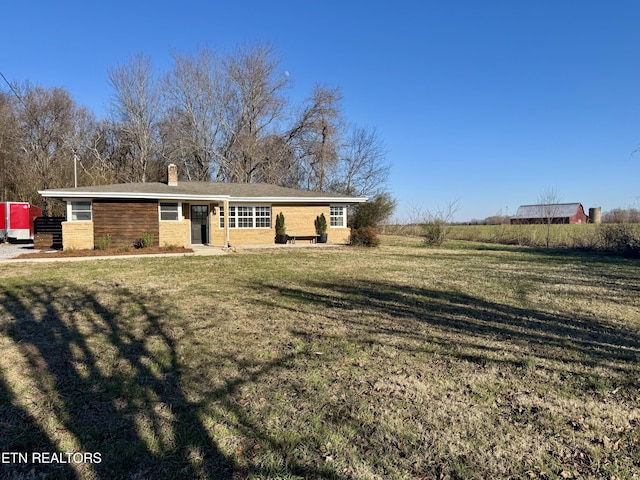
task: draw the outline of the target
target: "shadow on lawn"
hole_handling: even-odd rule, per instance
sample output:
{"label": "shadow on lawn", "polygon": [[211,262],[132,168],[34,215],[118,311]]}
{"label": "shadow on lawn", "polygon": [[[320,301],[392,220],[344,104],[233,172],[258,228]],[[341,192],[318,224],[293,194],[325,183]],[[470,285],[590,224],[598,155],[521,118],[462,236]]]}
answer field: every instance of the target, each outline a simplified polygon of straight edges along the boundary
{"label": "shadow on lawn", "polygon": [[[487,352],[511,352],[514,344],[522,345],[536,357],[561,362],[568,366],[575,363],[592,367],[602,366],[611,373],[618,372],[634,384],[640,355],[640,333],[634,330],[614,327],[596,318],[584,318],[577,314],[570,316],[546,312],[538,309],[517,307],[491,302],[456,291],[442,291],[395,284],[390,282],[353,280],[343,283],[308,282],[294,287],[266,284],[256,286],[262,289],[271,290],[302,304],[314,305],[313,310],[323,312],[337,321],[353,326],[352,341],[370,339],[371,335],[388,336],[421,342],[442,342],[451,347],[450,340],[443,341],[439,333],[456,334],[456,346],[465,346]],[[452,355],[479,363],[495,361],[495,357],[476,355],[466,356],[455,348]],[[434,330],[416,330],[415,321],[432,326]],[[359,320],[363,315],[376,316],[379,320]],[[521,366],[521,359],[503,360],[516,364]],[[592,380],[596,382],[603,380],[594,373]],[[491,340],[494,346],[488,346],[485,340]],[[502,342],[502,346],[495,347],[495,341]]]}
{"label": "shadow on lawn", "polygon": [[[63,464],[4,464],[0,477],[23,480],[29,478],[69,479],[78,478],[105,479],[241,479],[250,475],[269,476],[272,470],[258,466],[239,466],[233,458],[226,458],[212,439],[211,427],[204,419],[210,409],[227,418],[237,418],[235,426],[253,441],[261,441],[287,461],[286,472],[306,478],[337,478],[330,468],[316,468],[296,462],[283,442],[253,427],[253,422],[237,399],[239,391],[244,384],[258,383],[275,371],[286,368],[299,354],[289,353],[257,365],[246,366],[225,351],[211,351],[207,354],[236,363],[241,374],[224,378],[222,387],[209,388],[205,377],[187,382],[178,351],[181,340],[171,328],[173,312],[157,297],[135,294],[117,285],[101,285],[99,289],[108,290],[108,301],[101,301],[96,294],[78,285],[54,286],[43,284],[0,289],[0,332],[17,350],[16,363],[25,362],[25,382],[30,382],[28,403],[36,407],[27,409],[15,396],[16,386],[10,384],[0,370],[0,452],[66,452],[60,441],[74,439],[80,452],[101,453],[101,463],[73,465]],[[212,312],[212,322],[221,321]],[[190,395],[200,397],[198,401],[190,400]]]}
{"label": "shadow on lawn", "polygon": [[31,284],[22,288],[0,290],[0,301],[4,310],[0,331],[20,351],[15,362],[26,361],[25,381],[31,383],[28,401],[40,415],[36,418],[19,405],[7,381],[0,376],[0,426],[0,452],[65,452],[61,439],[74,440],[79,451],[101,454],[101,462],[75,465],[76,471],[67,464],[4,464],[2,473],[9,478],[33,478],[20,475],[44,475],[48,478],[96,478],[103,479],[126,478],[232,478],[232,465],[221,453],[210,437],[199,416],[199,406],[186,398],[181,382],[179,362],[174,341],[162,326],[161,318],[171,314],[158,299],[137,297],[124,289],[113,289],[109,308],[80,286],[58,287]]}

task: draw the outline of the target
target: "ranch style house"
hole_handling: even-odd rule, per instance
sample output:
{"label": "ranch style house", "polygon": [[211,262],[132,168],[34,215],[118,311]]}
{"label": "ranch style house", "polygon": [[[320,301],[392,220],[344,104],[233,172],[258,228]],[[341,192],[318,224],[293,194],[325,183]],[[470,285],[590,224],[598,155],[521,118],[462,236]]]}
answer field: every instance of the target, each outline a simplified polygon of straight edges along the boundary
{"label": "ranch style house", "polygon": [[347,206],[364,202],[368,198],[294,189],[265,184],[249,184],[178,181],[176,165],[169,165],[167,183],[133,183],[45,190],[39,191],[40,196],[66,201],[66,219],[62,223],[62,241],[64,249],[91,249],[96,247],[101,238],[109,236],[111,247],[130,247],[145,234],[152,233],[154,246],[185,246],[204,244],[219,246],[272,244],[275,238],[275,218],[280,212],[284,215],[287,236],[296,237],[315,238],[314,219],[323,213],[327,221],[328,243],[348,243],[350,231],[347,227]]}

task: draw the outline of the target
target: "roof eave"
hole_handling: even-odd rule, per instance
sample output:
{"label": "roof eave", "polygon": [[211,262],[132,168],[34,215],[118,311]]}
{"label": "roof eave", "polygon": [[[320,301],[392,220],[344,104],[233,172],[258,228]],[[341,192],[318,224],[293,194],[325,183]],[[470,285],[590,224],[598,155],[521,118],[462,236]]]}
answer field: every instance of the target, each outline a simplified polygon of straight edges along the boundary
{"label": "roof eave", "polygon": [[150,193],[128,192],[97,192],[77,191],[46,190],[37,192],[43,197],[58,198],[109,198],[167,200],[193,200],[220,201],[229,199],[230,195],[197,195],[187,194],[165,193]]}
{"label": "roof eave", "polygon": [[169,200],[215,201],[222,201],[226,200],[245,203],[246,202],[300,203],[302,202],[311,203],[363,203],[367,201],[368,197],[327,197],[319,196],[315,197],[295,196],[288,197],[276,196],[240,196],[236,197],[229,195],[201,195],[170,193],[151,193],[129,192],[96,192],[80,191],[58,190],[43,190],[37,192],[43,197],[67,199],[76,198],[111,198],[134,199]]}
{"label": "roof eave", "polygon": [[272,196],[274,197],[266,196],[260,197],[240,196],[238,197],[230,197],[230,201],[241,202],[262,202],[285,203],[359,203],[363,203],[367,201],[368,197],[310,197],[298,196],[290,197]]}

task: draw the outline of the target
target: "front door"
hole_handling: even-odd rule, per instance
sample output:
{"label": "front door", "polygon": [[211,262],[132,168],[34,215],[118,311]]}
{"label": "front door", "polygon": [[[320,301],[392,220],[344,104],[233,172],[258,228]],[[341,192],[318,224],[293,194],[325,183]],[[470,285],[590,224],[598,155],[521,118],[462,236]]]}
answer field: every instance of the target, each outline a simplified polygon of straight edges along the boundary
{"label": "front door", "polygon": [[191,244],[204,244],[208,243],[207,227],[208,225],[208,205],[191,205]]}

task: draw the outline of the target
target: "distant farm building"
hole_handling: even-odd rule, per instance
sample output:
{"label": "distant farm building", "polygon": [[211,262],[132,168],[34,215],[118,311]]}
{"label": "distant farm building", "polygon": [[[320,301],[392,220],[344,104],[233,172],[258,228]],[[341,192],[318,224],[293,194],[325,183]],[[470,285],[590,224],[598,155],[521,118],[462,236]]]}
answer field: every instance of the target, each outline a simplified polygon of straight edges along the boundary
{"label": "distant farm building", "polygon": [[586,224],[588,221],[588,217],[585,213],[583,206],[579,203],[561,203],[555,204],[523,205],[518,208],[516,215],[511,218],[510,223],[515,224]]}

